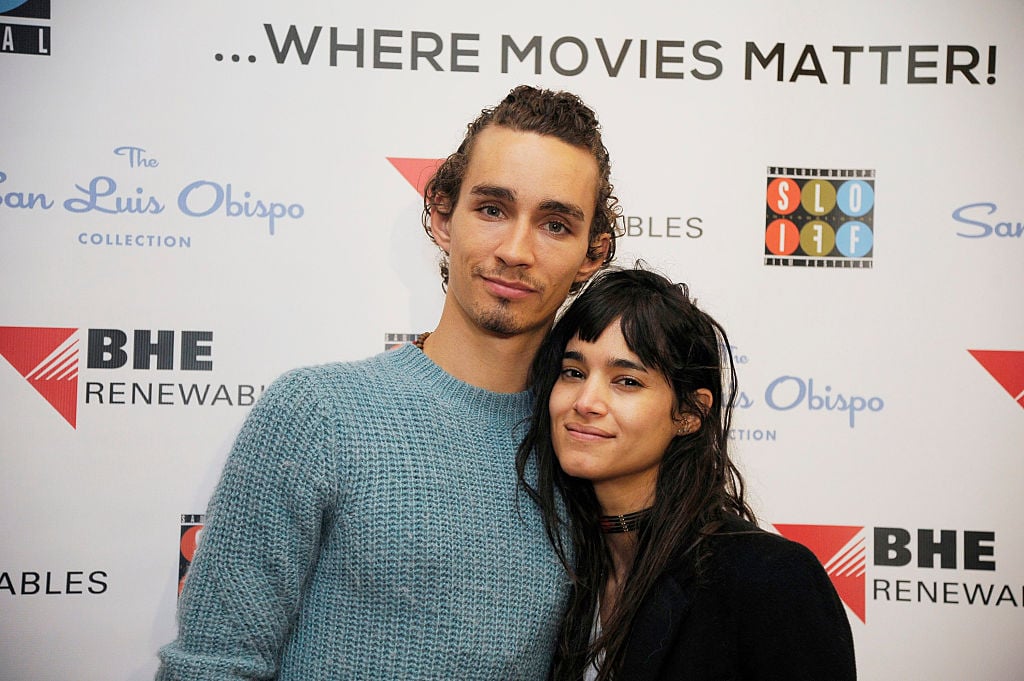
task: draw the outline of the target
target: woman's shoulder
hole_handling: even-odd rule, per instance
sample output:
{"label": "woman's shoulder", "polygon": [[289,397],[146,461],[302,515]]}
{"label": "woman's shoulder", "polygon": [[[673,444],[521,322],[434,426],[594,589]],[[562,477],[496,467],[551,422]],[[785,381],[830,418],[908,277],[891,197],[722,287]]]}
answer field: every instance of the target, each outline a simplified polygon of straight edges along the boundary
{"label": "woman's shoulder", "polygon": [[773,591],[796,592],[809,586],[830,587],[830,581],[818,558],[803,545],[767,531],[748,521],[736,516],[727,516],[708,539],[698,571],[701,582],[725,584],[739,594],[756,592],[763,594],[766,588]]}
{"label": "woman's shoulder", "polygon": [[855,679],[852,635],[844,608],[821,562],[808,548],[739,518],[729,517],[705,540],[698,566],[687,572],[680,564],[673,580],[658,593],[663,611],[666,603],[679,604],[688,614],[679,641],[693,637],[699,644],[687,645],[687,653],[715,665],[718,661],[702,655],[698,650],[711,650],[722,641],[732,640],[735,646],[728,652],[746,668],[761,670],[760,678],[785,679]]}
{"label": "woman's shoulder", "polygon": [[842,610],[830,579],[818,558],[804,546],[738,518],[728,518],[708,541],[702,562],[697,571],[697,588],[722,603],[732,603],[734,608],[782,612],[815,611],[834,613]]}

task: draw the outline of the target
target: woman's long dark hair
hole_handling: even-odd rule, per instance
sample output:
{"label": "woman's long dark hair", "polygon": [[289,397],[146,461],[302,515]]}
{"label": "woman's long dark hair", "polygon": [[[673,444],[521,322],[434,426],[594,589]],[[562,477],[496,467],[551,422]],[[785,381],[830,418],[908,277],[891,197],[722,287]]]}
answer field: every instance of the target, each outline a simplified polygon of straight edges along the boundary
{"label": "woman's long dark hair", "polygon": [[[554,679],[579,681],[590,663],[603,652],[598,680],[605,681],[618,677],[630,629],[642,601],[665,568],[681,560],[691,561],[697,570],[708,549],[704,540],[716,531],[726,513],[756,520],[744,499],[743,479],[728,455],[727,445],[736,386],[736,374],[725,330],[691,301],[686,284],[675,284],[658,274],[641,269],[608,271],[598,275],[558,321],[539,350],[531,369],[531,383],[537,397],[529,430],[517,453],[517,466],[521,483],[543,512],[548,536],[572,579],[573,587],[555,658]],[[649,368],[662,372],[673,388],[678,412],[699,415],[701,424],[695,431],[673,438],[659,467],[651,516],[638,532],[636,556],[600,638],[590,641],[598,600],[613,566],[597,521],[601,512],[590,481],[569,477],[561,469],[552,446],[548,401],[561,369],[566,344],[577,335],[583,342],[594,342],[609,325],[617,320],[629,349]],[[713,400],[708,408],[695,398],[697,389],[710,390]],[[528,479],[531,458],[536,464],[535,486]]]}

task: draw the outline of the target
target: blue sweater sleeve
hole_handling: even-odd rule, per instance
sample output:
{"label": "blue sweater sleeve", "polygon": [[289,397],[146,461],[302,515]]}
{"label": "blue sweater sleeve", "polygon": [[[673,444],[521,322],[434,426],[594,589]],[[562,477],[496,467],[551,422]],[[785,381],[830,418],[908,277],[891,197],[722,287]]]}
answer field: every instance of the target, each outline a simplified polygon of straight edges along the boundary
{"label": "blue sweater sleeve", "polygon": [[281,652],[298,612],[301,594],[318,555],[321,529],[331,512],[337,496],[337,468],[333,460],[336,432],[328,408],[301,371],[287,374],[273,383],[251,411],[236,440],[208,508],[202,535],[179,601],[177,640],[160,650],[161,664],[156,681],[218,681],[275,678]]}

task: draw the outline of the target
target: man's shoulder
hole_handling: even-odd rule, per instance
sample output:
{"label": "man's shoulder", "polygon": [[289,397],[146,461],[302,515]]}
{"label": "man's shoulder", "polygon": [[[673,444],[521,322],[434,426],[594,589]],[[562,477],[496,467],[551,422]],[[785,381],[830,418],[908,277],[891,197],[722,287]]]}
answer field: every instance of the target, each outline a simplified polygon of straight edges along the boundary
{"label": "man's shoulder", "polygon": [[409,347],[404,346],[357,360],[339,361],[298,367],[287,371],[274,381],[286,385],[320,385],[360,376],[385,378],[392,375],[397,375],[403,364],[408,362],[412,352],[419,352]]}
{"label": "man's shoulder", "polygon": [[264,407],[296,407],[301,404],[320,404],[333,412],[332,404],[338,402],[359,402],[395,393],[402,388],[404,372],[401,364],[411,362],[408,349],[403,347],[359,360],[335,362],[303,366],[286,371],[273,380],[260,399]]}

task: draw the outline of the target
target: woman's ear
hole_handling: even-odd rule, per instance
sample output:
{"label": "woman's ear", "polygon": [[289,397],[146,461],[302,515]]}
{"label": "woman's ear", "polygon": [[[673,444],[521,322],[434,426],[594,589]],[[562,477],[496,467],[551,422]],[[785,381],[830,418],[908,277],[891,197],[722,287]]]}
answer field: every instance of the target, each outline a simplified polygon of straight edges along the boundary
{"label": "woman's ear", "polygon": [[710,412],[713,402],[713,397],[711,391],[705,388],[701,388],[693,392],[693,397],[701,404],[703,413],[706,414]]}
{"label": "woman's ear", "polygon": [[[692,433],[700,428],[702,421],[702,414],[688,413],[681,413],[676,420],[678,427],[676,435],[683,435]],[[701,406],[701,412],[705,414],[709,413],[713,402],[713,396],[709,390],[702,388],[691,393],[693,397]]]}

